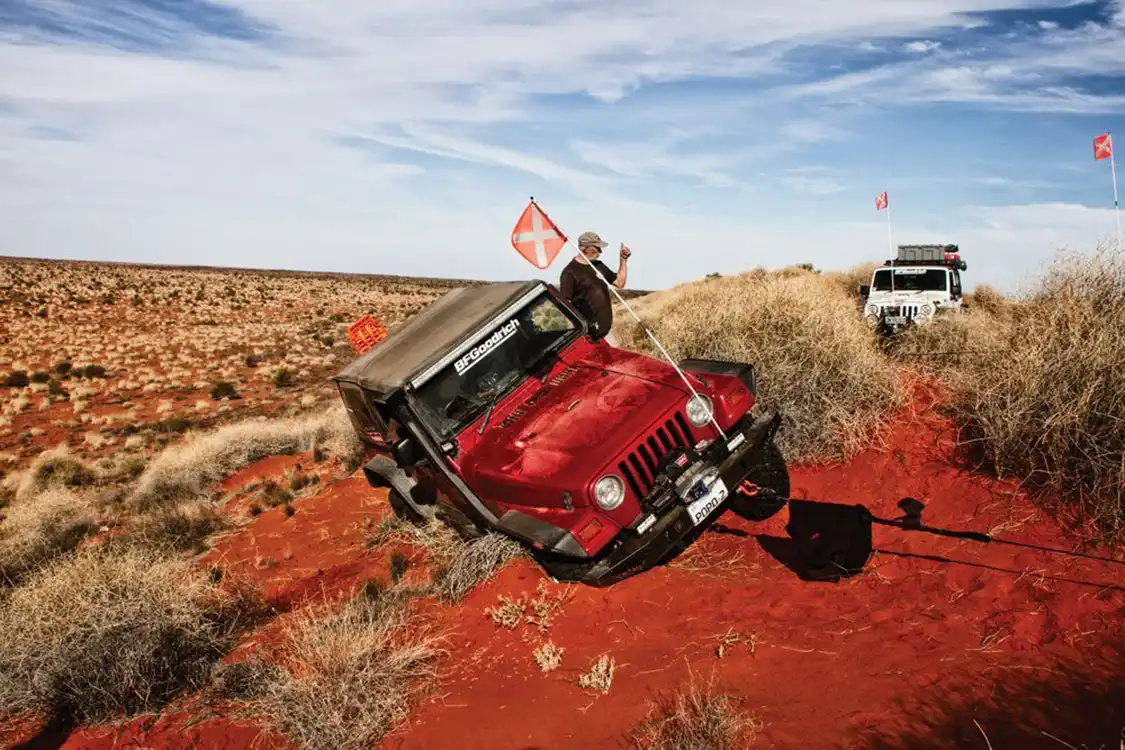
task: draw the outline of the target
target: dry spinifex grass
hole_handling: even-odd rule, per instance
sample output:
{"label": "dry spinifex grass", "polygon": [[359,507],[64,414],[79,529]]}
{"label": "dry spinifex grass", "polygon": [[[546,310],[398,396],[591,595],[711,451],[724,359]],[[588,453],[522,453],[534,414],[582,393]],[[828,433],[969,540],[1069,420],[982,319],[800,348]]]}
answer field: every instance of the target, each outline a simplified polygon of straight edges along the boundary
{"label": "dry spinifex grass", "polygon": [[1125,539],[1125,255],[1100,248],[1090,256],[1060,256],[1027,296],[996,320],[993,335],[979,337],[985,343],[949,370],[948,377],[957,395],[956,416],[964,428],[966,439],[976,445],[1000,474],[1017,477],[1031,487],[1051,491],[1086,520],[1093,521],[1108,535]]}
{"label": "dry spinifex grass", "polygon": [[0,714],[16,715],[30,712],[83,723],[130,715],[157,708],[179,694],[203,686],[214,663],[232,646],[238,629],[257,603],[243,594],[214,586],[204,573],[193,571],[188,563],[169,559],[159,552],[135,547],[100,547],[94,545],[53,563],[16,587],[0,605],[0,630],[6,639],[0,654]]}
{"label": "dry spinifex grass", "polygon": [[694,680],[671,696],[663,696],[651,707],[650,714],[633,732],[633,741],[638,750],[737,750],[753,744],[759,724],[756,718],[741,713],[734,708],[732,700],[728,696],[715,693],[711,683],[702,688]]}
{"label": "dry spinifex grass", "polygon": [[298,746],[312,750],[344,750],[369,747],[407,715],[418,695],[426,690],[436,675],[433,660],[440,654],[437,639],[419,634],[412,626],[405,606],[411,595],[403,589],[366,588],[337,611],[327,615],[313,610],[294,627],[285,660],[286,668],[275,673],[263,690],[257,705],[274,728],[291,738]]}
{"label": "dry spinifex grass", "polygon": [[[887,419],[905,405],[905,396],[897,374],[877,350],[873,333],[867,329],[841,282],[807,271],[792,270],[778,274],[755,272],[691,283],[645,297],[633,308],[673,357],[722,359],[753,363],[757,372],[760,403],[781,410],[786,420],[778,435],[778,443],[789,460],[846,459],[869,444]],[[624,346],[662,358],[661,354],[626,311],[615,312],[615,328]]]}

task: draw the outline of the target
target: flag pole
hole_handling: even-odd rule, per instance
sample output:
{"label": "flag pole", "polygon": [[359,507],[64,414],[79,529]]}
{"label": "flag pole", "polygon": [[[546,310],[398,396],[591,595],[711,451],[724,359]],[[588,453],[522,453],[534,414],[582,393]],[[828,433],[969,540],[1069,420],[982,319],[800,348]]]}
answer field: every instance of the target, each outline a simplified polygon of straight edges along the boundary
{"label": "flag pole", "polygon": [[1122,244],[1122,235],[1121,222],[1118,198],[1118,192],[1116,176],[1114,151],[1112,141],[1112,134],[1110,134],[1110,139],[1111,147],[1110,151],[1111,173],[1113,183],[1115,215],[1117,227],[1117,244],[1119,252],[1125,248]]}
{"label": "flag pole", "polygon": [[891,208],[888,200],[886,208],[887,212],[887,220],[888,238],[890,257],[896,258],[892,235],[891,216]]}
{"label": "flag pole", "polygon": [[[695,399],[700,396],[681,369],[651,331],[644,324],[633,310],[619,293],[614,285],[609,283],[594,264],[588,261],[578,248],[569,238],[564,235],[566,245],[570,245],[575,252],[576,257],[583,259],[617,298],[636,321],[639,326],[650,338],[679,375]],[[713,408],[709,410],[710,421],[724,440],[727,438],[726,434],[717,422]],[[554,225],[545,211],[536,203],[532,197],[531,201],[536,207]]]}

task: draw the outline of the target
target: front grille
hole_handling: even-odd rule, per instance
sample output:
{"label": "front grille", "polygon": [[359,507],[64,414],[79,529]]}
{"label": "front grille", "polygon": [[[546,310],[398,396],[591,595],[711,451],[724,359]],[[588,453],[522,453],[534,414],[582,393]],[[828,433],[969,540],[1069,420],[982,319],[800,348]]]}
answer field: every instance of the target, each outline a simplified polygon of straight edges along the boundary
{"label": "front grille", "polygon": [[663,459],[674,450],[692,446],[691,435],[686,419],[678,412],[655,429],[631,451],[625,459],[619,463],[618,467],[627,483],[639,498],[645,498],[654,487]]}
{"label": "front grille", "polygon": [[890,317],[902,316],[910,320],[920,316],[920,305],[911,304],[910,305],[894,306],[889,306],[885,308],[886,315]]}

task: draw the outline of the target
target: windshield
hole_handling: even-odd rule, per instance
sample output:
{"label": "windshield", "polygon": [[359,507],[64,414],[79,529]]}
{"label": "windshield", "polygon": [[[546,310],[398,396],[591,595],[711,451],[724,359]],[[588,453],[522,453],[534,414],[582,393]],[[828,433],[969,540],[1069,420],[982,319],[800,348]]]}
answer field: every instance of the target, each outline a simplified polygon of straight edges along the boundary
{"label": "windshield", "polygon": [[873,286],[875,291],[946,291],[948,274],[945,269],[898,268],[894,269],[881,269],[876,272]]}
{"label": "windshield", "polygon": [[476,345],[419,388],[415,398],[420,415],[443,440],[451,438],[527,377],[528,371],[534,368],[546,357],[572,340],[578,329],[578,323],[548,296],[544,295],[519,311],[516,315],[502,323]]}

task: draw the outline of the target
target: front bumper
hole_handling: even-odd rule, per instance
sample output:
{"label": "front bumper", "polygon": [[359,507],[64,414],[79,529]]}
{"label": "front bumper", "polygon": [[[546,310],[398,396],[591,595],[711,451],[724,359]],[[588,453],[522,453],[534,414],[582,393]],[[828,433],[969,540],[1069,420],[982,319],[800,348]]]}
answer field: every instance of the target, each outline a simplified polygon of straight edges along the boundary
{"label": "front bumper", "polygon": [[[691,448],[681,450],[668,457],[655,502],[662,510],[644,514],[630,529],[623,531],[603,556],[573,579],[595,586],[610,585],[661,562],[676,550],[684,548],[726,510],[737,486],[761,460],[761,451],[771,441],[781,422],[781,414],[775,411],[753,420],[748,414],[729,431],[727,440],[718,439],[698,450]],[[685,486],[690,486],[697,476],[710,467],[717,467],[718,475],[729,490],[727,496],[710,510],[698,523],[693,523],[687,503],[681,496]]]}

